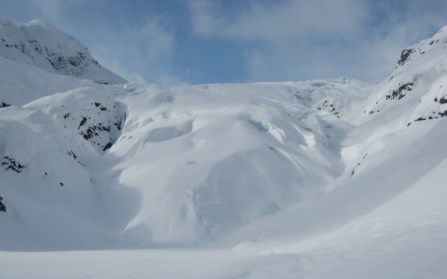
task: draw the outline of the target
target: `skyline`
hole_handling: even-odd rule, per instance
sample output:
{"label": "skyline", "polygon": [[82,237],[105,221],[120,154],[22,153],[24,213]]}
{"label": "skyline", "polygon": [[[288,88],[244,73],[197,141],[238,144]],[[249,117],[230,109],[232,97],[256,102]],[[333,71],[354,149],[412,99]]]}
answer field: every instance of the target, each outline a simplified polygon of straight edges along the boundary
{"label": "skyline", "polygon": [[392,71],[403,48],[429,37],[446,24],[447,3],[437,0],[425,1],[415,0],[411,1],[325,0],[307,1],[289,0],[277,1],[269,0],[235,1],[187,1],[135,0],[131,1],[41,0],[7,0],[0,2],[0,16],[14,21],[25,22],[35,19],[44,21],[81,41],[101,64],[132,82],[140,83],[181,84],[246,82],[289,81],[346,77],[370,82],[384,78]]}

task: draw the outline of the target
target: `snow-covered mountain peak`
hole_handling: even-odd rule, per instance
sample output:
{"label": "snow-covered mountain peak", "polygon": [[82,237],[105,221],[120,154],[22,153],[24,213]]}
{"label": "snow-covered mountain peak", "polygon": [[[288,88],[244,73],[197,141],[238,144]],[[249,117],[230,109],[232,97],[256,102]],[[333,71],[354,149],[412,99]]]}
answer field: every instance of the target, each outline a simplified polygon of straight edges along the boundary
{"label": "snow-covered mountain peak", "polygon": [[85,46],[72,37],[43,22],[35,20],[24,24],[17,23],[4,19],[0,19],[0,57],[8,59],[17,62],[35,66],[54,73],[89,79],[101,83],[126,83],[124,79],[104,68],[93,58]]}
{"label": "snow-covered mountain peak", "polygon": [[445,26],[436,33],[431,38],[423,40],[420,42],[403,50],[397,63],[398,64],[397,68],[408,65],[408,64],[417,63],[419,59],[427,60],[437,56],[437,58],[445,63],[447,59],[447,26]]}
{"label": "snow-covered mountain peak", "polygon": [[[373,86],[370,93],[368,100],[362,108],[362,112],[356,115],[354,122],[359,123],[376,119],[378,115],[385,111],[400,111],[395,117],[395,121],[391,121],[397,127],[405,127],[416,121],[436,119],[447,115],[447,108],[444,104],[437,101],[443,98],[447,98],[446,94],[433,87],[432,84],[443,84],[447,73],[447,26],[440,30],[430,38],[422,41],[407,48],[402,51],[395,69],[387,79]],[[363,113],[363,117],[358,116]],[[401,112],[399,108],[403,109]]]}

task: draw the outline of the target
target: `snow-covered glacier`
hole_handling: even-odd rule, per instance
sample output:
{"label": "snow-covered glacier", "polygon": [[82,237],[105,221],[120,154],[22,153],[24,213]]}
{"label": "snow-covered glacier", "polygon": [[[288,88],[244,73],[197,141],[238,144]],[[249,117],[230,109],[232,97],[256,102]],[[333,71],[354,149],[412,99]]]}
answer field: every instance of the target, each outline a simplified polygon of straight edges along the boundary
{"label": "snow-covered glacier", "polygon": [[[342,78],[281,83],[215,84],[180,86],[134,85],[100,67],[78,41],[42,23],[17,24],[2,19],[0,33],[0,247],[0,270],[11,276],[35,276],[58,279],[62,274],[80,277],[177,278],[181,273],[183,278],[424,278],[442,278],[446,273],[447,215],[445,173],[447,165],[447,26],[432,37],[402,51],[394,70],[385,80],[372,84]],[[61,70],[51,64],[54,49],[60,49],[68,63]],[[88,62],[69,63],[82,50]],[[35,262],[24,270],[19,268],[20,261]],[[55,268],[38,269],[50,261],[57,263]],[[101,263],[92,264],[97,257],[104,259]]]}

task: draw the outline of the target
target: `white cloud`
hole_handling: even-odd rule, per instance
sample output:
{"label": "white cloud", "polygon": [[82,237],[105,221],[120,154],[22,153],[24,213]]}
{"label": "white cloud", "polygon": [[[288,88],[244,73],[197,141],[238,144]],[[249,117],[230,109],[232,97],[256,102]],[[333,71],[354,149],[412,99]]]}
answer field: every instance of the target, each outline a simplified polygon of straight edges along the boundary
{"label": "white cloud", "polygon": [[147,54],[145,57],[151,62],[159,60],[166,57],[172,50],[174,42],[174,35],[170,32],[162,25],[162,21],[157,18],[148,18],[142,25],[138,30],[136,34],[137,39],[140,40],[146,50]]}
{"label": "white cloud", "polygon": [[197,34],[205,36],[216,36],[241,39],[275,41],[304,36],[323,35],[327,36],[348,35],[359,31],[358,27],[367,16],[366,1],[362,0],[314,0],[312,1],[278,1],[274,4],[269,4],[259,1],[251,1],[249,7],[241,11],[235,11],[234,16],[223,12],[223,6],[217,2],[201,1],[192,1],[189,6],[194,30]]}
{"label": "white cloud", "polygon": [[105,58],[100,55],[101,51],[97,51],[95,57],[102,66],[110,70],[116,74],[124,78],[129,82],[137,84],[146,84],[147,82],[143,76],[142,76],[138,73],[132,70],[127,68],[126,66],[122,64],[122,61],[112,58]]}
{"label": "white cloud", "polygon": [[38,13],[43,16],[48,20],[55,21],[59,21],[63,20],[67,10],[78,7],[82,7],[86,4],[90,4],[91,1],[85,0],[31,0],[30,3],[37,9]]}
{"label": "white cloud", "polygon": [[175,38],[173,33],[163,22],[165,21],[160,17],[148,17],[135,24],[121,24],[115,34],[109,30],[107,35],[103,36],[108,40],[92,48],[93,55],[108,68],[132,82],[139,83],[182,83],[172,75],[169,68],[171,56],[173,54],[175,43]]}
{"label": "white cloud", "polygon": [[446,23],[447,5],[442,1],[402,0],[396,1],[336,0],[297,0],[268,2],[259,0],[253,0],[244,9],[229,12],[224,5],[225,2],[191,1],[189,5],[193,31],[195,35],[207,38],[217,38],[242,43],[249,49],[246,53],[247,73],[253,80],[280,80],[301,78],[349,76],[369,80],[380,78],[391,71],[401,49],[421,38],[431,35],[430,32]]}
{"label": "white cloud", "polygon": [[33,3],[43,15],[51,19],[56,19],[60,16],[61,12],[61,0],[32,0]]}

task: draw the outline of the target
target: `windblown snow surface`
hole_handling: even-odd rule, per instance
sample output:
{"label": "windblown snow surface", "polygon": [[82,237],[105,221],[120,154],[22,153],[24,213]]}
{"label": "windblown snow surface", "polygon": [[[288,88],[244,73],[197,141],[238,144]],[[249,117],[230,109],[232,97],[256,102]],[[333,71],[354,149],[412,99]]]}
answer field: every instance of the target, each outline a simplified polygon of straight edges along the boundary
{"label": "windblown snow surface", "polygon": [[[0,261],[0,275],[6,278],[445,278],[447,271],[447,27],[432,37],[404,50],[394,71],[386,80],[374,84],[342,79],[279,83],[215,84],[184,86],[107,85],[57,73],[29,61],[16,61],[0,46]],[[52,28],[35,23],[30,27],[40,29],[42,41],[54,39]],[[6,39],[5,30],[19,26],[12,23],[2,23],[0,35]]]}

